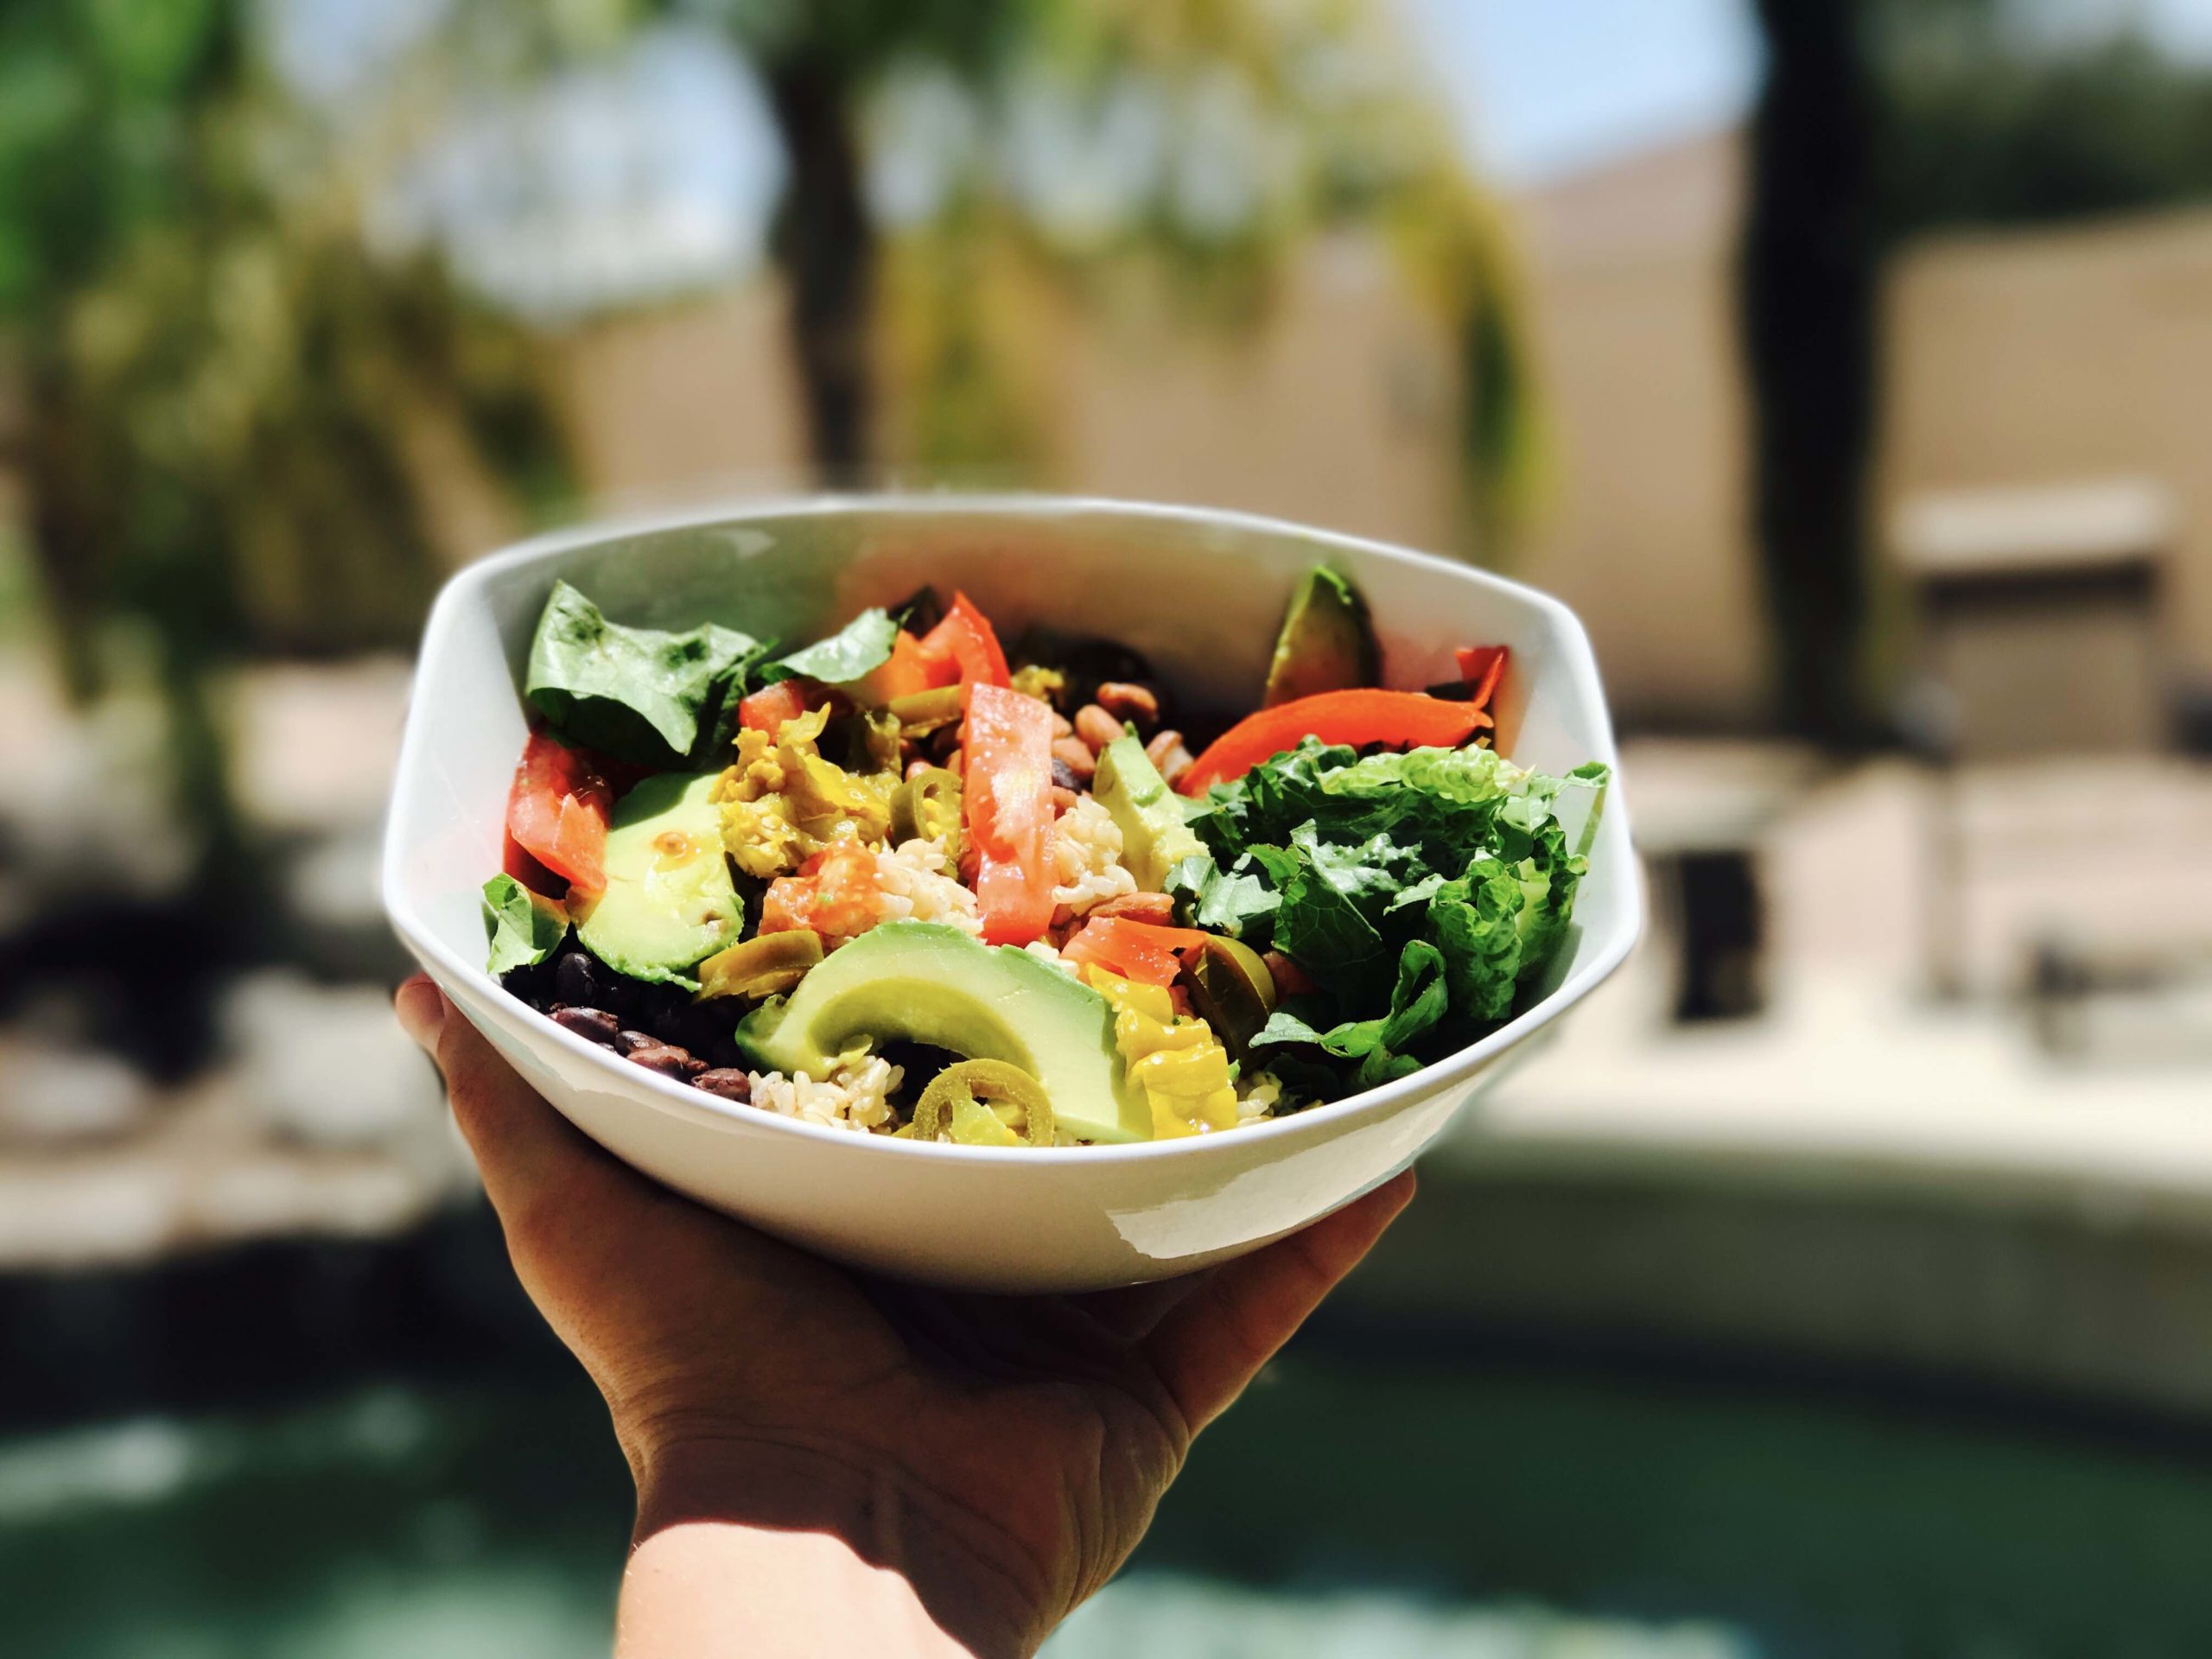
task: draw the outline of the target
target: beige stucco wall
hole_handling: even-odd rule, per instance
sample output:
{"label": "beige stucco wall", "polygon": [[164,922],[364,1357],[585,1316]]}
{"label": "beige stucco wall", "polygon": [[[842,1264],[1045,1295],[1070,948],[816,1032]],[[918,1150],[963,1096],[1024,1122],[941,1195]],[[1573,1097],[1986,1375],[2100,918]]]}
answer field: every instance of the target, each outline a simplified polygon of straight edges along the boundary
{"label": "beige stucco wall", "polygon": [[[1456,396],[1447,340],[1371,244],[1332,241],[1311,249],[1252,327],[1206,328],[1175,321],[1157,308],[1087,321],[1061,305],[1046,363],[1024,365],[1051,425],[1035,447],[1056,489],[1238,507],[1445,550],[1458,534],[1454,460]],[[630,503],[798,486],[806,475],[777,287],[766,280],[719,296],[602,325],[569,341],[563,360],[585,474],[601,502]],[[915,476],[893,455],[886,476]],[[895,409],[884,426],[900,429]]]}
{"label": "beige stucco wall", "polygon": [[[1636,725],[1756,726],[1764,708],[1765,639],[1746,513],[1749,421],[1733,322],[1733,248],[1742,197],[1740,145],[1725,134],[1659,150],[1513,203],[1553,454],[1548,506],[1510,568],[1567,600],[1586,619],[1619,712]],[[1939,239],[1901,257],[1887,289],[1886,424],[1876,516],[1910,491],[2133,474],[2164,480],[2181,509],[2169,618],[2179,664],[2212,675],[2212,212],[2050,232]],[[1344,240],[1313,248],[1253,330],[1224,335],[1141,317],[1107,323],[1068,311],[1034,379],[1052,425],[1039,446],[1057,488],[1243,506],[1446,550],[1459,543],[1452,345],[1372,245]],[[615,503],[792,486],[804,476],[775,288],[765,283],[597,329],[572,343],[566,359],[588,477]]]}
{"label": "beige stucco wall", "polygon": [[1590,628],[1617,711],[1630,723],[1749,724],[1758,716],[1764,673],[1764,637],[1745,517],[1747,415],[1732,315],[1733,243],[1742,192],[1739,150],[1732,139],[1719,136],[1665,149],[1517,203],[1540,379],[1555,455],[1550,502],[1523,563],[1528,578],[1573,604]]}
{"label": "beige stucco wall", "polygon": [[1889,295],[1885,497],[1893,502],[1921,489],[2072,482],[2120,474],[2157,480],[2173,499],[2178,525],[2168,566],[2166,631],[2174,669],[2199,681],[2212,677],[2212,211],[2124,219],[2077,229],[1940,238],[1908,253],[1895,270]]}

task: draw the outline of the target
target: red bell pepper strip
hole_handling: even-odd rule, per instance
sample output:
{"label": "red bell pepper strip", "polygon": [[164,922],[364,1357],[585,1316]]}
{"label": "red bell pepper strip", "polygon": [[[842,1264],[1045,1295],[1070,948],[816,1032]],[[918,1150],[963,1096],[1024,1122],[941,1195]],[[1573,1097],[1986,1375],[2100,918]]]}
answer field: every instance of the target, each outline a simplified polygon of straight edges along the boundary
{"label": "red bell pepper strip", "polygon": [[761,731],[773,740],[785,720],[794,719],[808,711],[809,702],[798,681],[784,679],[742,698],[738,708],[741,726]]}
{"label": "red bell pepper strip", "polygon": [[1470,690],[1469,706],[1487,710],[1499,685],[1510,656],[1510,647],[1503,645],[1459,647],[1455,655],[1462,679]]}
{"label": "red bell pepper strip", "polygon": [[1205,946],[1207,936],[1200,931],[1142,923],[1119,918],[1090,918],[1061,949],[1063,959],[1080,965],[1095,963],[1125,978],[1147,984],[1164,986],[1173,983],[1181,966],[1179,952]]}
{"label": "red bell pepper strip", "polygon": [[1003,688],[1011,683],[1006,658],[991,624],[963,593],[957,593],[943,620],[920,641],[920,652],[940,677],[936,683],[988,684]]}
{"label": "red bell pepper strip", "polygon": [[984,939],[992,944],[1025,944],[1040,937],[1051,923],[1053,904],[1052,773],[1052,712],[1048,704],[998,685],[970,683],[963,734],[963,800],[969,834],[977,857],[976,891]]}
{"label": "red bell pepper strip", "polygon": [[584,752],[568,747],[546,733],[531,734],[511,785],[506,822],[507,835],[519,851],[580,894],[593,894],[605,888],[603,858],[613,793],[591,758]]}
{"label": "red bell pepper strip", "polygon": [[953,683],[950,677],[938,678],[940,671],[924,653],[922,644],[909,632],[901,628],[896,635],[890,658],[844,689],[856,704],[871,708],[899,696],[912,695]]}
{"label": "red bell pepper strip", "polygon": [[1378,743],[1408,747],[1456,747],[1493,723],[1489,715],[1471,703],[1445,700],[1421,693],[1355,688],[1323,693],[1266,709],[1237,723],[1199,755],[1177,785],[1184,794],[1200,795],[1213,784],[1238,778],[1255,766],[1292,749],[1306,735],[1317,736],[1325,744],[1358,747]]}

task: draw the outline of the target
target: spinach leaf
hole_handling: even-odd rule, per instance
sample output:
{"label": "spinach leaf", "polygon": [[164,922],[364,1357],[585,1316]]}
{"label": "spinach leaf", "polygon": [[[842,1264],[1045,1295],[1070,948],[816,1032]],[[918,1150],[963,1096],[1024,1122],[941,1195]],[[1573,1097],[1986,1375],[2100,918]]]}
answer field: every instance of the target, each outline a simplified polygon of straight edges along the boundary
{"label": "spinach leaf", "polygon": [[836,633],[806,648],[785,655],[771,665],[776,678],[802,677],[830,684],[843,684],[860,678],[890,659],[899,625],[882,608],[871,608],[860,613]]}
{"label": "spinach leaf", "polygon": [[483,889],[483,913],[490,948],[487,971],[495,976],[542,962],[559,946],[569,929],[569,918],[563,907],[528,889],[508,874],[501,874],[486,881]]}
{"label": "spinach leaf", "polygon": [[743,632],[710,623],[682,633],[627,626],[609,621],[589,599],[565,582],[557,582],[541,616],[530,656],[525,692],[530,702],[567,741],[615,759],[664,769],[681,765],[709,748],[720,711],[741,695],[747,670],[766,647]]}

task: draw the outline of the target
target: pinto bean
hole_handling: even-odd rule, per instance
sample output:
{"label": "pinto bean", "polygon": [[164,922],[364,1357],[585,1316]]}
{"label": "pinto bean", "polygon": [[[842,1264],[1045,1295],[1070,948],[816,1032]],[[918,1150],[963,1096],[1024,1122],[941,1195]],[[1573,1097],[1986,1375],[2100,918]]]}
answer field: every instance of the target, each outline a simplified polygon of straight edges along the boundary
{"label": "pinto bean", "polygon": [[1095,702],[1116,719],[1135,722],[1141,728],[1153,726],[1160,717],[1159,700],[1152,690],[1141,683],[1124,682],[1105,682],[1099,684],[1095,694]]}
{"label": "pinto bean", "polygon": [[1069,735],[1060,737],[1052,743],[1051,752],[1057,766],[1064,766],[1076,781],[1067,786],[1078,787],[1087,783],[1095,776],[1096,765],[1096,757],[1088,745],[1079,738]]}
{"label": "pinto bean", "polygon": [[1056,817],[1071,810],[1080,798],[1076,790],[1056,785],[1048,793]]}
{"label": "pinto bean", "polygon": [[1193,763],[1194,758],[1184,743],[1180,734],[1172,729],[1162,729],[1146,745],[1146,753],[1166,784],[1173,787]]}
{"label": "pinto bean", "polygon": [[1096,755],[1122,734],[1123,724],[1097,703],[1089,703],[1079,709],[1074,718],[1074,732]]}

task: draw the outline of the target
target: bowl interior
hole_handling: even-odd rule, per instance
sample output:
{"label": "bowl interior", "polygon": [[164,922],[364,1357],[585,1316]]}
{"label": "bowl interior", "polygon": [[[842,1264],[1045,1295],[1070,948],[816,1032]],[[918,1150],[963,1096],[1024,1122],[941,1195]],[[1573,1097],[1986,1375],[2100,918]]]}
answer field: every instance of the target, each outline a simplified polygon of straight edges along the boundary
{"label": "bowl interior", "polygon": [[[424,640],[387,839],[386,904],[410,943],[482,978],[481,883],[499,868],[506,787],[527,730],[518,690],[536,618],[555,579],[566,577],[623,622],[684,628],[709,619],[796,645],[839,625],[861,607],[895,604],[925,584],[968,592],[1008,639],[1032,624],[1116,639],[1147,654],[1161,678],[1191,705],[1233,715],[1255,705],[1280,619],[1296,577],[1317,559],[1334,562],[1362,588],[1374,613],[1389,685],[1410,689],[1455,677],[1455,646],[1504,643],[1514,653],[1498,711],[1500,747],[1518,763],[1554,772],[1616,757],[1603,696],[1582,629],[1557,601],[1476,570],[1344,537],[1218,512],[1080,502],[888,499],[772,505],[701,521],[551,537],[469,567],[441,595]],[[1572,932],[1548,988],[1577,993],[1615,966],[1637,932],[1638,901],[1624,817],[1617,797],[1608,804]]]}

